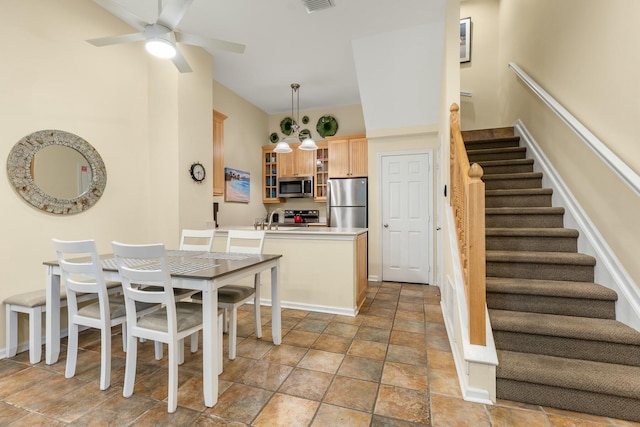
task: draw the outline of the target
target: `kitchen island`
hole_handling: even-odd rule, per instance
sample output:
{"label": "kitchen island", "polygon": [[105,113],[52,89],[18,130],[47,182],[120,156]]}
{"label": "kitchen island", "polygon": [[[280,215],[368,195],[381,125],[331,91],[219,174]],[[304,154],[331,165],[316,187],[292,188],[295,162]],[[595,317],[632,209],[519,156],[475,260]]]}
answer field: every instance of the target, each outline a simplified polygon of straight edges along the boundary
{"label": "kitchen island", "polygon": [[[284,224],[279,224],[279,230],[266,230],[263,254],[281,254],[279,273],[280,298],[282,307],[355,316],[364,302],[367,285],[367,228],[293,227],[288,227]],[[226,251],[227,232],[231,229],[253,229],[253,227],[241,226],[237,227],[230,226],[216,228],[213,251]],[[263,274],[262,278],[261,298],[262,304],[269,305],[271,301],[270,278]],[[206,227],[212,227],[213,223],[208,223]]]}

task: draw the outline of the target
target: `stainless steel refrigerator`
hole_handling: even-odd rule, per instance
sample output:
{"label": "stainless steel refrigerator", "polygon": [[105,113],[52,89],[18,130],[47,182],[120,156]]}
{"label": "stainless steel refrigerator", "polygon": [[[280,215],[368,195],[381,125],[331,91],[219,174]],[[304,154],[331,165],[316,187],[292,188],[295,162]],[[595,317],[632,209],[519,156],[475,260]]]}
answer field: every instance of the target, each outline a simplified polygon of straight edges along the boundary
{"label": "stainless steel refrigerator", "polygon": [[368,199],[367,178],[332,178],[327,181],[327,210],[326,214],[327,222],[327,226],[331,227],[354,228],[368,228],[368,222],[367,199]]}

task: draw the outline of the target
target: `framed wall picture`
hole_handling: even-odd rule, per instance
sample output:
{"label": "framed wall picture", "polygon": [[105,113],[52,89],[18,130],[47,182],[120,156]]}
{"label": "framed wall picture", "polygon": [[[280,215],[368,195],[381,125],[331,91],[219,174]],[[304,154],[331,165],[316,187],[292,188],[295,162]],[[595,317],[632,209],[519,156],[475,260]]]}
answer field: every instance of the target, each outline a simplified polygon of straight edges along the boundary
{"label": "framed wall picture", "polygon": [[470,62],[471,40],[471,18],[460,19],[460,63]]}
{"label": "framed wall picture", "polygon": [[226,202],[234,202],[249,203],[250,199],[250,173],[247,172],[225,167],[225,191],[224,193]]}

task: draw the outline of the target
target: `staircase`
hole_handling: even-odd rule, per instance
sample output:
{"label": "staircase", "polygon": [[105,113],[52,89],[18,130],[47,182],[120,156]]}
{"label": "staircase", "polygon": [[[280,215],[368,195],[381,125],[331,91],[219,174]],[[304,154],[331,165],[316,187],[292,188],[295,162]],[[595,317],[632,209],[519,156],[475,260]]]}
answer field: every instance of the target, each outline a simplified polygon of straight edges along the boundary
{"label": "staircase", "polygon": [[640,333],[615,320],[616,293],[594,282],[595,258],[577,252],[578,230],[563,228],[564,208],[551,206],[552,189],[542,188],[542,174],[533,172],[533,160],[526,158],[526,147],[519,147],[519,137],[514,137],[513,127],[462,132],[470,163],[477,163],[483,168],[486,193],[486,245],[487,303],[499,361],[496,374],[497,398],[640,422]]}

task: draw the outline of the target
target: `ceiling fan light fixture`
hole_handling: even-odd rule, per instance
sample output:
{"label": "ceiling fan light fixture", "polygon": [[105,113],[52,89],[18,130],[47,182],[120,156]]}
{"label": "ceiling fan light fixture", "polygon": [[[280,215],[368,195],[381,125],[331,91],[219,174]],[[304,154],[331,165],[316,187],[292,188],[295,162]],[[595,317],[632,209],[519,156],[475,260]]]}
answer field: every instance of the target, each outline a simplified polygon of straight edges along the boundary
{"label": "ceiling fan light fixture", "polygon": [[176,49],[175,44],[168,40],[158,37],[147,39],[145,46],[147,51],[151,54],[157,57],[162,58],[169,59],[175,57],[176,53]]}

